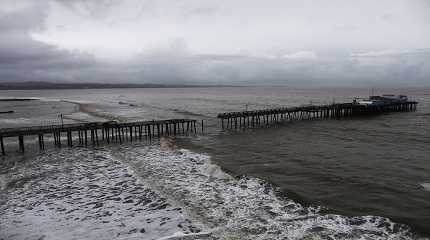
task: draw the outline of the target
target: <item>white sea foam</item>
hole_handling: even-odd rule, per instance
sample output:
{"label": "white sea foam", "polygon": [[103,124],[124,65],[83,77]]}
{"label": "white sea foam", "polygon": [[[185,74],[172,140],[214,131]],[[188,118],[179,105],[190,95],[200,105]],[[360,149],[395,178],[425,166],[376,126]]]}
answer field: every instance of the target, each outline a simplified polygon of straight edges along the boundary
{"label": "white sea foam", "polygon": [[92,119],[97,121],[104,120],[108,120],[125,121],[128,119],[127,118],[123,116],[126,114],[121,114],[121,112],[112,113],[113,108],[109,109],[111,111],[106,111],[99,108],[99,105],[89,101],[79,100],[64,100],[62,101],[74,104],[75,104],[79,106],[79,112],[70,117],[74,117],[85,116],[84,120]]}
{"label": "white sea foam", "polygon": [[386,218],[374,216],[352,217],[321,213],[318,207],[305,207],[287,198],[281,197],[273,187],[260,179],[248,177],[235,178],[222,171],[218,166],[211,163],[208,155],[195,153],[184,149],[177,149],[172,139],[162,139],[163,145],[144,145],[140,144],[116,147],[109,149],[65,149],[42,155],[9,171],[7,181],[3,181],[0,210],[0,238],[9,239],[145,239],[183,240],[193,239],[415,239],[408,227],[394,223]]}
{"label": "white sea foam", "polygon": [[114,153],[122,162],[130,166],[138,176],[161,194],[184,208],[193,219],[201,222],[211,229],[212,236],[222,239],[379,239],[411,239],[415,238],[406,226],[394,223],[386,218],[374,216],[349,217],[333,214],[322,214],[318,208],[312,207],[304,207],[287,198],[280,197],[272,187],[263,181],[255,178],[245,177],[237,179],[225,174],[216,166],[210,163],[210,159],[208,155],[194,153],[184,149],[161,150],[152,146],[144,147],[128,147],[122,148]]}
{"label": "white sea foam", "polygon": [[160,238],[157,240],[191,240],[206,239],[210,237],[211,235],[211,233],[209,233],[205,232],[201,233],[185,234],[181,232],[178,232],[170,236]]}
{"label": "white sea foam", "polygon": [[430,183],[422,183],[421,185],[425,190],[430,191]]}
{"label": "white sea foam", "polygon": [[0,119],[0,124],[3,124],[8,125],[12,124],[19,125],[17,124],[26,125],[33,123],[36,120],[34,119],[28,118],[24,118],[20,117],[22,118],[9,118],[11,119],[6,118]]}
{"label": "white sea foam", "polygon": [[110,154],[102,149],[98,150],[78,149],[65,149],[46,154],[36,158],[29,162],[22,163],[18,168],[8,170],[10,179],[2,184],[0,211],[0,239],[16,240],[27,239],[43,239],[47,240],[66,239],[156,239],[173,235],[179,232],[184,236],[191,236],[202,231],[200,224],[192,222],[183,214],[183,210],[173,204],[167,199],[154,192],[133,175],[132,169],[113,159]]}
{"label": "white sea foam", "polygon": [[0,174],[0,190],[3,191],[6,189],[9,183],[8,177],[9,178],[8,174]]}

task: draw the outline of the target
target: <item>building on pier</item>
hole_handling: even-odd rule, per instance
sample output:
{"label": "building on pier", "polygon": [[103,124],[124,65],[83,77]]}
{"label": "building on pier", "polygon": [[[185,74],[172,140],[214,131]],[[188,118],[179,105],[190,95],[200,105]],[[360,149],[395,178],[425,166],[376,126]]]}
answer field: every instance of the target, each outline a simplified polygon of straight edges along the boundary
{"label": "building on pier", "polygon": [[369,96],[369,98],[355,98],[353,102],[354,104],[365,105],[380,106],[394,104],[403,103],[407,103],[409,98],[405,95],[383,94],[385,95],[379,96]]}

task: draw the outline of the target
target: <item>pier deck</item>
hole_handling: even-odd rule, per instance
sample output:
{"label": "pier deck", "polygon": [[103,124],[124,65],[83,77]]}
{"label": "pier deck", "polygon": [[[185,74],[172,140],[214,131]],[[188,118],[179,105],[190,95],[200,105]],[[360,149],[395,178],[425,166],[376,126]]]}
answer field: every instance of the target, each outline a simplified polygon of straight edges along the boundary
{"label": "pier deck", "polygon": [[113,142],[117,142],[121,143],[127,141],[139,140],[164,136],[176,135],[192,133],[196,133],[196,120],[188,119],[168,119],[170,120],[129,122],[120,123],[112,121],[108,122],[96,122],[58,125],[25,127],[17,128],[8,128],[0,129],[0,142],[2,155],[6,155],[4,139],[18,137],[19,151],[24,152],[24,136],[38,136],[39,149],[45,150],[45,135],[51,135],[54,139],[54,145],[61,148],[62,144],[63,134],[67,140],[67,146],[73,146],[74,140],[78,140],[76,144],[84,146],[91,145],[97,145],[103,142],[109,143]]}
{"label": "pier deck", "polygon": [[297,107],[267,109],[250,111],[221,113],[217,116],[220,120],[223,128],[243,128],[256,127],[287,121],[309,119],[340,118],[388,112],[392,112],[415,111],[418,102],[412,101],[404,102],[392,103],[381,105],[363,105],[351,103],[342,103],[326,105],[313,105]]}

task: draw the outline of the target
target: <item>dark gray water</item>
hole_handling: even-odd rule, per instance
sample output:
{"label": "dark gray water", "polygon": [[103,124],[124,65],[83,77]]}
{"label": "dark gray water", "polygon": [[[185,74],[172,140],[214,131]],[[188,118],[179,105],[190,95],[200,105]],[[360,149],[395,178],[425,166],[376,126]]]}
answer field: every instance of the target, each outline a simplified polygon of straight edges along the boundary
{"label": "dark gray water", "polygon": [[[426,117],[413,113],[393,114],[363,119],[336,120],[299,122],[275,128],[262,129],[224,133],[205,148],[211,152],[216,162],[228,171],[241,175],[250,175],[265,179],[280,187],[289,196],[303,203],[324,206],[333,211],[349,215],[375,215],[387,216],[397,221],[410,224],[418,230],[429,234],[430,218],[430,192],[421,185],[428,181],[430,170],[429,155],[430,131],[419,124]],[[412,116],[417,117],[416,121],[409,121]]]}
{"label": "dark gray water", "polygon": [[[354,97],[369,95],[368,89],[299,89],[277,88],[198,88],[194,89],[139,89],[39,91],[25,91],[1,92],[0,96],[27,97],[40,97],[52,100],[66,100],[70,103],[62,102],[65,116],[70,121],[84,121],[89,119],[116,118],[128,120],[143,119],[149,120],[176,117],[183,117],[205,119],[205,135],[191,139],[180,139],[179,144],[194,151],[209,153],[211,160],[233,175],[245,175],[263,179],[277,186],[286,197],[305,206],[321,207],[319,214],[330,213],[351,216],[381,216],[412,227],[412,233],[430,235],[430,148],[430,89],[379,89],[374,94],[391,93],[401,93],[411,96],[420,103],[416,112],[385,114],[371,117],[336,120],[324,120],[293,122],[270,128],[230,131],[221,131],[215,115],[220,112],[250,109],[257,109],[282,106],[296,106],[309,103],[318,104],[334,102],[349,101]],[[136,158],[135,154],[138,150],[121,151],[123,159]],[[19,119],[32,119],[33,112],[22,112]],[[0,121],[6,126],[7,122],[13,122],[12,118],[0,115]],[[54,108],[50,108],[51,114],[54,122],[58,111]],[[200,200],[197,196],[185,194],[185,198]],[[214,191],[221,191],[225,187],[217,185]],[[175,188],[187,187],[175,182]],[[141,170],[148,176],[154,174],[145,170]],[[247,204],[253,206],[251,197]],[[196,174],[196,182],[201,182],[198,178]],[[249,221],[254,219],[248,215]]]}
{"label": "dark gray water", "polygon": [[[321,120],[290,123],[272,128],[232,131],[224,132],[204,145],[205,150],[211,152],[213,159],[229,172],[240,175],[250,175],[265,179],[280,187],[289,196],[302,203],[323,206],[328,210],[348,215],[375,215],[386,216],[397,221],[411,225],[417,231],[430,235],[430,193],[428,186],[430,175],[430,90],[403,90],[410,96],[414,96],[420,103],[418,112],[384,114],[376,116],[337,120]],[[307,92],[310,98],[320,96],[320,94],[330,94],[330,90],[317,90],[313,92]],[[344,94],[352,90],[338,90],[337,94]]]}

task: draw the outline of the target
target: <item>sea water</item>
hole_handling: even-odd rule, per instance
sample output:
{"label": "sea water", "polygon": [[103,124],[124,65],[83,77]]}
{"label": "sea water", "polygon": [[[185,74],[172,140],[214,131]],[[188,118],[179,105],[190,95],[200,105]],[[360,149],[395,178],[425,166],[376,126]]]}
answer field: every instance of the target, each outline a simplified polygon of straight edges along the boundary
{"label": "sea water", "polygon": [[1,97],[37,97],[40,101],[12,103],[0,102],[1,109],[15,110],[15,113],[0,116],[1,127],[10,127],[61,122],[60,113],[66,122],[105,120],[133,121],[172,118],[192,118],[205,120],[205,132],[196,136],[160,139],[154,142],[129,143],[121,145],[107,145],[95,148],[50,149],[41,154],[35,150],[23,156],[14,155],[15,143],[11,140],[6,147],[13,152],[3,161],[0,178],[1,194],[0,238],[9,239],[163,239],[414,239],[429,235],[430,215],[430,193],[428,189],[430,165],[427,159],[430,154],[429,89],[383,89],[381,93],[402,93],[412,96],[420,103],[416,112],[386,114],[364,118],[286,123],[272,128],[237,131],[222,131],[216,118],[218,112],[349,101],[354,97],[368,95],[367,89],[300,89],[278,88],[192,88],[188,89],[136,89],[5,91],[0,93]]}

